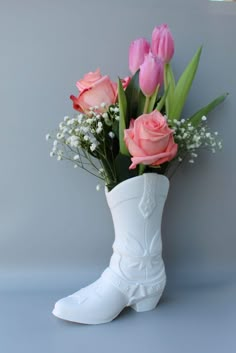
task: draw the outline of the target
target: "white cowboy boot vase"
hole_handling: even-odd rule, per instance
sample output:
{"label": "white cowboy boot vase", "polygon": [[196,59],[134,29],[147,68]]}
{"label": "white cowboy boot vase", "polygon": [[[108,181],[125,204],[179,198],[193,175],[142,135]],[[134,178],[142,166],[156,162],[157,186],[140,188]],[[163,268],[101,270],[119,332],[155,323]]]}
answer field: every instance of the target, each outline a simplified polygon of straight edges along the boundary
{"label": "white cowboy boot vase", "polygon": [[115,232],[115,239],[109,267],[104,271],[99,279],[90,285],[69,296],[58,301],[52,313],[59,318],[70,321],[87,324],[99,324],[111,321],[126,307],[131,306],[137,313],[154,309],[159,301],[165,286],[166,278],[164,264],[162,258],[161,222],[163,210],[169,187],[169,180],[164,176],[150,173],[123,181],[111,191],[106,193],[107,201],[112,215]]}

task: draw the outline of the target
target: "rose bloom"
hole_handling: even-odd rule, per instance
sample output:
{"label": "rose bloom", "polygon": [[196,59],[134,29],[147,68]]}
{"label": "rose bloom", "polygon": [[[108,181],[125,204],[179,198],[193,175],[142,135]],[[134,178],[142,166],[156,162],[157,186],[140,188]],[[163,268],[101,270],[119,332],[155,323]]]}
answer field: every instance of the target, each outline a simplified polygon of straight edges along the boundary
{"label": "rose bloom", "polygon": [[129,169],[134,169],[139,164],[154,166],[157,166],[171,160],[176,156],[178,147],[173,138],[173,130],[170,129],[165,119],[160,112],[156,110],[151,113],[142,115],[134,120],[132,119],[130,123],[130,127],[124,131],[124,137],[126,145],[132,157],[131,159],[132,163]]}
{"label": "rose bloom", "polygon": [[[94,72],[90,72],[84,75],[84,77],[76,83],[76,85],[80,93],[78,97],[71,95],[70,97],[73,102],[74,109],[85,113],[89,112],[89,108],[97,106],[98,107],[97,112],[103,112],[105,107],[101,107],[101,103],[104,103],[108,106],[112,104],[116,103],[118,94],[117,89],[117,83],[113,82],[107,75],[102,76],[99,69]],[[126,88],[131,78],[127,77],[122,80],[123,87]]]}

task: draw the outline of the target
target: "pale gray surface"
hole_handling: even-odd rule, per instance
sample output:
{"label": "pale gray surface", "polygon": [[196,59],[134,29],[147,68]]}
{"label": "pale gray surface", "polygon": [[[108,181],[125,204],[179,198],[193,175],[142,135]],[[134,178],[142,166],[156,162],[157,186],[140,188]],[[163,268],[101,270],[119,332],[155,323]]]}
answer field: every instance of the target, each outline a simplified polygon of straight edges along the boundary
{"label": "pale gray surface", "polygon": [[[149,352],[214,353],[218,351],[235,352],[233,333],[235,329],[236,241],[234,221],[236,192],[235,134],[236,130],[236,77],[235,73],[236,49],[234,44],[236,31],[236,3],[216,3],[203,0],[136,0],[108,1],[76,0],[0,1],[0,80],[1,118],[0,137],[1,159],[0,194],[0,319],[1,353],[28,352],[52,353],[85,351],[129,351],[133,338],[138,352],[144,351],[145,337],[149,339]],[[203,43],[204,47],[200,68],[185,110],[186,116],[224,91],[230,91],[230,98],[212,114],[210,125],[221,133],[224,143],[224,150],[216,155],[202,154],[195,166],[184,165],[172,180],[163,220],[163,235],[164,255],[168,277],[167,297],[155,313],[138,314],[129,310],[112,324],[91,328],[61,323],[49,315],[54,301],[94,279],[108,263],[113,239],[112,223],[103,193],[95,193],[96,180],[66,164],[50,160],[48,156],[50,149],[43,136],[55,127],[64,115],[73,113],[69,94],[76,94],[75,82],[85,73],[98,67],[114,79],[128,74],[128,48],[130,41],[140,36],[149,37],[154,26],[163,22],[169,23],[175,38],[176,48],[174,71],[179,74],[197,48]],[[159,343],[163,350],[158,350]]]}
{"label": "pale gray surface", "polygon": [[[175,282],[168,284],[163,297],[158,307],[153,311],[142,313],[137,313],[129,308],[125,309],[119,317],[111,323],[97,326],[82,325],[65,322],[54,317],[50,313],[54,302],[59,296],[63,296],[76,289],[67,279],[64,283],[68,290],[56,289],[48,288],[45,280],[40,282],[40,289],[19,289],[14,292],[3,291],[0,297],[0,349],[1,353],[43,353],[75,353],[79,352],[88,353],[92,352],[117,353],[143,352],[154,353],[173,353],[177,352],[206,353],[235,353],[236,349],[235,329],[236,325],[235,299],[236,295],[236,284],[232,282],[232,276],[224,276],[220,278],[198,278],[183,280],[179,283]],[[85,281],[78,281],[76,285],[84,285],[87,280],[94,280],[92,276],[88,277]]]}

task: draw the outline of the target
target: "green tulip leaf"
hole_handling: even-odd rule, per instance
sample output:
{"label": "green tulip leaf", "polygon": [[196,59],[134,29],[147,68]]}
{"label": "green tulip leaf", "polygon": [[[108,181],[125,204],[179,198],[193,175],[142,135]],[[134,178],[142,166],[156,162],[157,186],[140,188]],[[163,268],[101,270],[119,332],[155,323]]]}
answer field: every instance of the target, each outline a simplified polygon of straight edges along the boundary
{"label": "green tulip leaf", "polygon": [[127,102],[125,92],[121,81],[119,78],[118,83],[118,99],[120,112],[119,129],[119,138],[120,152],[125,155],[129,155],[129,153],[124,140],[124,130],[126,129],[127,119]]}
{"label": "green tulip leaf", "polygon": [[125,93],[127,101],[127,124],[128,122],[128,125],[131,118],[135,118],[138,116],[137,115],[139,100],[140,89],[139,84],[139,69],[131,79],[125,91]]}
{"label": "green tulip leaf", "polygon": [[137,112],[137,116],[135,117],[138,117],[143,114],[145,104],[146,98],[140,89],[139,96],[138,105]]}
{"label": "green tulip leaf", "polygon": [[181,115],[183,108],[191,87],[198,67],[202,50],[202,47],[200,47],[195,54],[189,63],[179,79],[176,86],[174,93],[174,101],[171,103],[173,104],[170,108],[169,115],[168,117],[172,119],[179,119]]}
{"label": "green tulip leaf", "polygon": [[173,73],[172,68],[170,63],[166,63],[164,67],[164,88],[166,93],[165,102],[165,107],[167,116],[169,117],[170,111],[172,106],[174,102],[175,83],[175,79]]}
{"label": "green tulip leaf", "polygon": [[218,97],[211,102],[209,104],[202,108],[198,111],[192,116],[188,119],[187,118],[186,123],[191,123],[195,127],[196,127],[201,123],[202,119],[202,117],[206,115],[211,111],[218,105],[224,101],[228,95],[230,93],[224,93],[224,94]]}

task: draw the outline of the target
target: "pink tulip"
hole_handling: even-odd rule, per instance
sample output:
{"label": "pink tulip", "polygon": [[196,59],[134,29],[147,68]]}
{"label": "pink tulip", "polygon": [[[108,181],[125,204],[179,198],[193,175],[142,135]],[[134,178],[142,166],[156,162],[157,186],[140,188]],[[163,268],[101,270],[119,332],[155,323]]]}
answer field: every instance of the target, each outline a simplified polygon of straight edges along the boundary
{"label": "pink tulip", "polygon": [[147,54],[143,63],[140,67],[139,80],[139,84],[142,91],[144,95],[149,97],[150,96],[154,93],[157,87],[157,85],[161,85],[163,81],[163,62],[158,58],[154,57],[151,51],[148,55]]}
{"label": "pink tulip", "polygon": [[144,38],[139,38],[131,43],[129,50],[129,68],[132,74],[136,74],[135,73],[143,62],[146,54],[148,54],[148,53],[150,49],[150,45],[146,39]]}
{"label": "pink tulip", "polygon": [[156,56],[157,56],[161,59],[166,63],[170,61],[173,56],[174,52],[174,41],[171,33],[169,28],[167,24],[162,24],[161,26],[155,27],[152,33],[152,40],[151,45],[152,53]]}

